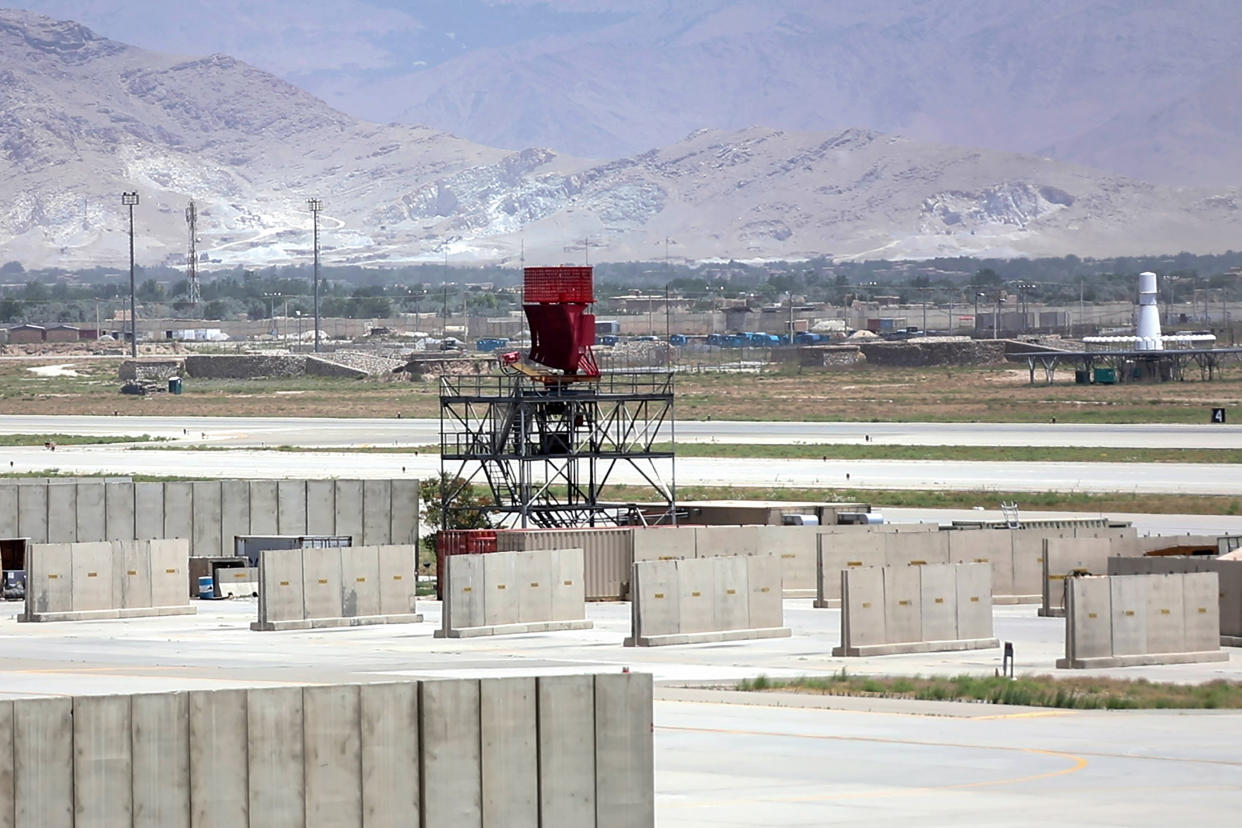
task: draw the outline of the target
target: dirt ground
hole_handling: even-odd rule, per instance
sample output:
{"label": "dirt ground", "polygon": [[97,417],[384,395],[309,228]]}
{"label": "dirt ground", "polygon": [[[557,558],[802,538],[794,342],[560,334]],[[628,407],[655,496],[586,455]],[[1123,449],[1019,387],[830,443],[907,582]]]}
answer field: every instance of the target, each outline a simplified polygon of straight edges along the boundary
{"label": "dirt ground", "polygon": [[[1242,399],[1242,381],[1236,368],[1216,381],[1111,385],[1075,385],[1070,374],[1054,385],[1030,384],[1026,368],[891,369],[868,367],[842,371],[775,369],[765,373],[712,373],[679,375],[676,382],[676,414],[683,419],[849,421],[1134,422],[1206,423],[1211,407],[1236,408]],[[411,381],[401,374],[359,381],[299,377],[276,380],[185,380],[183,395],[162,391],[144,396],[122,395],[117,373],[122,357],[86,357],[67,354],[36,358],[0,357],[0,413],[195,416],[435,417],[440,413],[436,380]]]}

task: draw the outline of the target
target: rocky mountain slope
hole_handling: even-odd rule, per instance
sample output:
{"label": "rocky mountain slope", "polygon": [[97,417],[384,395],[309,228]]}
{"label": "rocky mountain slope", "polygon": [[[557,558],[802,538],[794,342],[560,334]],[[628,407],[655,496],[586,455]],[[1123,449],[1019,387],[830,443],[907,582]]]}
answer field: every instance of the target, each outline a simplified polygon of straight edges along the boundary
{"label": "rocky mountain slope", "polygon": [[541,146],[596,159],[631,155],[669,144],[698,128],[741,129],[757,124],[816,133],[854,126],[939,142],[1039,154],[1171,185],[1242,185],[1236,149],[1242,124],[1237,85],[1237,44],[1242,38],[1242,5],[1233,0],[555,0],[342,0],[329,4],[236,0],[92,0],[24,0],[28,9],[79,19],[115,40],[190,54],[224,52],[280,76],[357,118],[430,125],[494,147]]}
{"label": "rocky mountain slope", "polygon": [[668,238],[671,255],[680,259],[796,257],[818,255],[896,257],[943,255],[1125,254],[1235,248],[1239,193],[1172,190],[1040,158],[922,142],[861,129],[803,132],[765,128],[702,130],[658,150],[599,164],[539,148],[508,151],[482,146],[433,129],[359,122],[282,80],[226,56],[183,58],[145,51],[96,36],[80,25],[13,11],[0,11],[0,261],[19,261],[28,267],[127,263],[128,226],[119,193],[139,191],[135,217],[139,263],[183,263],[188,240],[183,210],[191,198],[199,209],[199,249],[221,266],[306,262],[311,252],[310,197],[322,198],[321,248],[325,262],[381,265],[413,261],[514,260],[523,244],[529,262],[583,261],[617,260],[659,258]]}

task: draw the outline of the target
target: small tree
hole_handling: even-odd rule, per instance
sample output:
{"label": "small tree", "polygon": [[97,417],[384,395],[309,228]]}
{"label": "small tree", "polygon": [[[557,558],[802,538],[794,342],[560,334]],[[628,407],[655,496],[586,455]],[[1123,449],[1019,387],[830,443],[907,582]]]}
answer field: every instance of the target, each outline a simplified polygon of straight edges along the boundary
{"label": "small tree", "polygon": [[[465,479],[444,473],[437,478],[422,480],[419,487],[421,510],[423,517],[422,525],[431,531],[422,538],[423,551],[434,561],[435,547],[435,534],[440,528],[453,529],[483,529],[491,526],[485,509],[492,504],[490,498],[477,492],[474,486]],[[442,503],[447,497],[448,503],[447,516],[442,507]]]}

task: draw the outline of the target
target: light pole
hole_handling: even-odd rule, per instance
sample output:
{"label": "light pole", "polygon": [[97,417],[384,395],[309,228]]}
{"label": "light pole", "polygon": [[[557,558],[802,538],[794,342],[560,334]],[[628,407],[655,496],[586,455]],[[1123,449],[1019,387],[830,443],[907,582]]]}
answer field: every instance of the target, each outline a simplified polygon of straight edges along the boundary
{"label": "light pole", "polygon": [[1037,290],[1037,285],[1030,282],[1023,281],[1017,283],[1016,287],[1019,293],[1019,301],[1022,317],[1021,328],[1024,333],[1028,328],[1028,297],[1029,293]]}
{"label": "light pole", "polygon": [[974,309],[973,332],[973,336],[978,336],[979,328],[978,314],[979,298],[984,297],[984,293],[976,291],[974,295]]}
{"label": "light pole", "polygon": [[131,357],[136,358],[138,354],[137,343],[136,317],[135,278],[134,229],[134,206],[139,203],[139,196],[137,192],[122,192],[122,205],[128,207],[129,217],[129,250],[130,272],[130,323]]}
{"label": "light pole", "polygon": [[269,318],[271,335],[275,336],[279,333],[274,314],[274,303],[277,298],[281,298],[282,294],[278,292],[272,293],[265,293],[264,296],[269,299]]}
{"label": "light pole", "polygon": [[319,221],[318,217],[322,207],[322,201],[316,197],[308,200],[308,206],[313,216],[313,243],[314,255],[313,272],[314,334],[314,350],[317,354],[321,350],[320,342],[319,280]]}

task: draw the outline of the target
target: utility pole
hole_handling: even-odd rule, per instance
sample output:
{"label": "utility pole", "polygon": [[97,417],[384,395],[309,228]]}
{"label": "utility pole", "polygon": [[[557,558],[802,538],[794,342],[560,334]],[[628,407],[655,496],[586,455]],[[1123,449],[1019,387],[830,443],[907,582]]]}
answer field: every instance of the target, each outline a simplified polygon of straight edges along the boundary
{"label": "utility pole", "polygon": [[1002,291],[999,287],[997,291],[996,307],[996,311],[994,315],[993,336],[994,340],[999,340],[999,326],[1002,298]]}
{"label": "utility pole", "polygon": [[1085,305],[1084,301],[1085,291],[1085,278],[1080,276],[1080,299],[1079,303],[1080,307],[1079,319],[1080,335],[1085,332]]}
{"label": "utility pole", "polygon": [[314,353],[319,354],[319,211],[323,209],[323,202],[318,199],[309,199],[306,206],[311,207],[311,214],[314,218]]}
{"label": "utility pole", "polygon": [[193,307],[197,305],[200,299],[200,288],[197,264],[198,258],[196,247],[196,222],[197,214],[195,202],[191,200],[186,210],[186,219],[189,230],[188,257],[187,262],[188,297],[189,304]]}
{"label": "utility pole", "polygon": [[136,359],[138,355],[137,342],[136,316],[135,279],[134,226],[134,206],[139,203],[139,196],[137,192],[122,192],[122,204],[128,207],[129,217],[129,250],[130,272],[130,325],[131,357]]}

